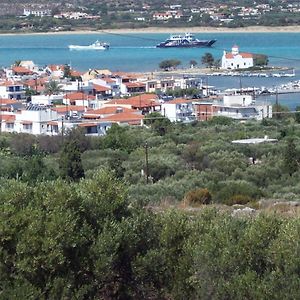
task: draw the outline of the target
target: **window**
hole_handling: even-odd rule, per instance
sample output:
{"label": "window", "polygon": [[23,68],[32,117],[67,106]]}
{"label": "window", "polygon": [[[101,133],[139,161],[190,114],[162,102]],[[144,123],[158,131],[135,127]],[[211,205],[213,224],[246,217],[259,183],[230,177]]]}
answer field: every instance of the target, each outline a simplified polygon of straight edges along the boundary
{"label": "window", "polygon": [[6,128],[10,130],[14,129],[14,123],[6,123]]}
{"label": "window", "polygon": [[31,131],[32,129],[32,124],[23,124],[23,130],[27,131]]}

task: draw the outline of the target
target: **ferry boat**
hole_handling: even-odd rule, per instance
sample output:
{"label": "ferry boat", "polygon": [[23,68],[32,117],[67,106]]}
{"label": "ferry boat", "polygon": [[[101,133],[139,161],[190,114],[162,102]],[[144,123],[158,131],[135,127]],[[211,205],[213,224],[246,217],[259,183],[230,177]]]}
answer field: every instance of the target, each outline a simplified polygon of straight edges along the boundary
{"label": "ferry boat", "polygon": [[216,41],[217,40],[200,40],[196,38],[195,38],[194,34],[189,33],[185,33],[185,35],[170,35],[170,36],[166,41],[159,43],[159,44],[155,46],[160,48],[179,47],[186,48],[193,47],[209,47],[213,45]]}
{"label": "ferry boat", "polygon": [[97,41],[92,44],[87,46],[77,45],[70,45],[68,46],[70,50],[105,50],[109,49],[109,44],[104,42],[101,42],[97,40]]}

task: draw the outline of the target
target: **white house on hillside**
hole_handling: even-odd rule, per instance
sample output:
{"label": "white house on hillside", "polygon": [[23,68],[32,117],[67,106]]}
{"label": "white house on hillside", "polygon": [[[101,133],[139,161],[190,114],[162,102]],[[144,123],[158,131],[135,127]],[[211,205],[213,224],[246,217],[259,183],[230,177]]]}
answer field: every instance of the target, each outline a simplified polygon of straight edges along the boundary
{"label": "white house on hillside", "polygon": [[56,121],[58,118],[58,113],[48,108],[44,108],[37,106],[30,106],[18,112],[6,113],[2,115],[2,119],[0,123],[1,125],[1,130],[4,132],[9,132],[26,133],[38,135],[41,134],[50,134],[47,132],[49,129],[48,122]]}
{"label": "white house on hillside", "polygon": [[224,102],[203,102],[201,101],[193,103],[194,105],[195,114],[198,120],[203,121],[208,120],[215,116],[222,116],[227,117],[238,120],[250,120],[252,119],[261,120],[265,118],[272,118],[272,105],[269,103],[256,102],[251,95],[225,95],[223,101]]}
{"label": "white house on hillside", "polygon": [[238,46],[236,46],[236,45],[232,47],[232,49],[231,53],[227,53],[225,50],[222,57],[222,69],[246,69],[254,66],[254,63],[253,54],[250,53],[240,52]]}
{"label": "white house on hillside", "polygon": [[7,99],[15,99],[20,100],[25,99],[25,89],[22,83],[11,81],[0,82],[0,98]]}
{"label": "white house on hillside", "polygon": [[182,99],[173,99],[175,100],[168,101],[162,104],[162,106],[161,113],[166,117],[172,122],[182,122],[186,123],[194,121],[195,119],[193,107],[193,102],[192,100]]}
{"label": "white house on hillside", "polygon": [[38,17],[51,16],[51,10],[49,9],[29,9],[25,8],[23,12],[23,15],[26,16],[30,16],[30,15]]}

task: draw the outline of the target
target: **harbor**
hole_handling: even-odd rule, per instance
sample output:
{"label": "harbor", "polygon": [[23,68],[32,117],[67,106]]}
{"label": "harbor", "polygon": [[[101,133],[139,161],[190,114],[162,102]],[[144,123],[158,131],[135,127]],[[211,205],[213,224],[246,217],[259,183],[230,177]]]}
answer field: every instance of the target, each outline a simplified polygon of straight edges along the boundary
{"label": "harbor", "polygon": [[[89,34],[39,35],[0,36],[1,43],[0,52],[0,65],[5,66],[12,64],[18,60],[31,60],[33,52],[35,62],[40,66],[51,64],[63,65],[67,64],[81,72],[89,70],[109,70],[117,72],[132,72],[147,78],[169,78],[196,79],[203,87],[208,86],[209,93],[216,95],[227,93],[233,93],[239,90],[253,94],[257,97],[271,98],[277,94],[292,109],[298,105],[300,58],[300,44],[299,33],[282,33],[274,35],[266,33],[249,33],[250,39],[245,39],[243,33],[198,33],[197,38],[204,40],[217,39],[216,43],[211,48],[174,48],[168,49],[156,48],[157,43],[168,38],[169,34],[165,33],[140,33],[126,34],[93,33]],[[234,70],[225,70],[205,68],[201,63],[201,57],[208,51],[217,59],[221,58],[224,49],[230,49],[235,42],[242,50],[251,53],[263,53],[269,56],[269,64],[267,68],[238,71]],[[96,40],[106,41],[110,46],[110,51],[70,51],[69,45],[89,45]],[[179,59],[181,63],[176,70],[166,72],[159,69],[159,63],[164,59]],[[296,41],[292,48],[288,46],[290,40]],[[198,65],[191,67],[190,61],[195,60]],[[280,55],[284,44],[285,58]]]}

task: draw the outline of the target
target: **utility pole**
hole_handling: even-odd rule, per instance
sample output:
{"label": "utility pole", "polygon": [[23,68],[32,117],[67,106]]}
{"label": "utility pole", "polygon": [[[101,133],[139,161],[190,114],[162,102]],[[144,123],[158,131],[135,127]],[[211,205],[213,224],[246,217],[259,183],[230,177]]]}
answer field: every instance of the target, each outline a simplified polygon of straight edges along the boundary
{"label": "utility pole", "polygon": [[141,110],[141,94],[139,92],[139,107],[140,105],[139,109]]}
{"label": "utility pole", "polygon": [[146,171],[146,184],[150,183],[149,182],[149,168],[148,153],[148,144],[146,141],[144,148],[145,146],[145,155]]}
{"label": "utility pole", "polygon": [[0,110],[0,135],[2,132],[2,97],[0,97],[1,104],[0,107],[1,105]]}
{"label": "utility pole", "polygon": [[279,114],[278,116],[279,108],[279,103],[278,94],[278,90],[276,87],[276,119],[279,119]]}
{"label": "utility pole", "polygon": [[37,95],[38,89],[37,82],[37,78],[34,79],[35,83],[35,91]]}
{"label": "utility pole", "polygon": [[242,83],[241,74],[239,77],[240,90],[240,94],[242,94]]}
{"label": "utility pole", "polygon": [[61,129],[62,141],[62,145],[64,142],[64,116],[62,116],[62,125]]}
{"label": "utility pole", "polygon": [[208,76],[206,76],[206,89],[207,97],[209,97],[209,93],[208,80]]}

